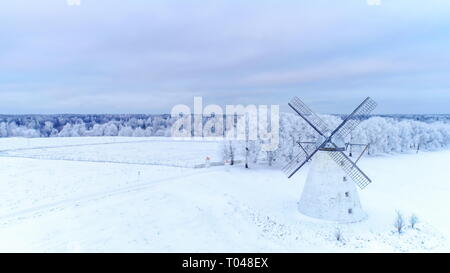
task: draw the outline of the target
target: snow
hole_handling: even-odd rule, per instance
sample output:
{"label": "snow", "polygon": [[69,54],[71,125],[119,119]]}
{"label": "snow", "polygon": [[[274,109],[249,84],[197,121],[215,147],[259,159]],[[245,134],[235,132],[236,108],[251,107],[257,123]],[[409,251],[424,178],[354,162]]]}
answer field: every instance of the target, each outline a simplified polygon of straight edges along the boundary
{"label": "snow", "polygon": [[[94,162],[126,163],[133,164],[162,165],[184,167],[194,167],[205,163],[206,157],[209,157],[212,162],[223,162],[223,157],[220,148],[223,143],[215,141],[202,142],[196,141],[173,141],[168,138],[149,137],[145,138],[119,137],[108,137],[104,138],[94,137],[87,137],[83,144],[83,138],[55,138],[59,141],[51,141],[44,139],[32,139],[23,146],[23,139],[17,138],[19,144],[9,146],[4,141],[0,142],[0,148],[7,148],[0,150],[0,153],[13,157],[20,157],[59,160],[68,160]],[[187,150],[184,148],[187,144],[191,148]],[[170,145],[164,145],[169,141]]]}
{"label": "snow", "polygon": [[[79,137],[67,138],[63,137],[59,138],[52,138],[51,140],[44,138],[32,138],[14,137],[12,138],[0,138],[0,151],[5,151],[21,149],[39,148],[52,147],[64,147],[76,145],[101,144],[124,142],[141,141],[148,138],[122,137]],[[167,138],[161,137],[152,137],[147,139],[159,140],[167,140]]]}
{"label": "snow", "polygon": [[[184,252],[263,252],[423,252],[450,251],[450,220],[446,209],[450,206],[450,177],[448,169],[450,150],[364,158],[359,165],[375,181],[359,193],[362,205],[369,218],[365,221],[349,224],[338,224],[308,217],[298,213],[297,206],[309,166],[303,169],[289,181],[277,167],[253,166],[247,170],[242,165],[191,169],[193,162],[204,160],[204,153],[220,153],[220,144],[211,142],[178,142],[157,138],[134,138],[137,142],[128,138],[51,138],[26,140],[15,138],[1,139],[0,144],[0,234],[0,251],[65,252]],[[401,234],[395,234],[393,224],[397,209],[407,217],[414,212],[420,220],[415,230],[409,227]],[[342,229],[343,240],[339,242],[334,237],[336,228]],[[164,164],[153,165],[159,158]],[[180,161],[187,161],[182,167],[178,167]],[[27,140],[29,149],[23,149]]]}

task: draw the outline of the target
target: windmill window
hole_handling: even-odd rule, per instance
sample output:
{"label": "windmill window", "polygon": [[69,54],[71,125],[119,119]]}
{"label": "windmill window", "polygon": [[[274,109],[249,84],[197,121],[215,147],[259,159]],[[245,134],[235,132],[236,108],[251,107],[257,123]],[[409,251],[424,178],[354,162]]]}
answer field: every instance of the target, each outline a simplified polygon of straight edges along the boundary
{"label": "windmill window", "polygon": [[349,192],[345,192],[345,197],[349,197],[350,196]]}
{"label": "windmill window", "polygon": [[352,209],[350,209],[352,208],[348,209],[348,214],[352,214]]}
{"label": "windmill window", "polygon": [[343,182],[346,182],[347,181],[347,177],[345,176],[343,176]]}

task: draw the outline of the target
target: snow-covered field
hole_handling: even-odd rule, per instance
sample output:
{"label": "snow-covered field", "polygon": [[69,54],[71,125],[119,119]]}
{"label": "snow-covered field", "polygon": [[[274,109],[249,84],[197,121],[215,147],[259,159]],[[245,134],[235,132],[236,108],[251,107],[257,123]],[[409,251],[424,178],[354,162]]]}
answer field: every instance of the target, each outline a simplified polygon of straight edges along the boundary
{"label": "snow-covered field", "polygon": [[[158,137],[137,138],[135,137],[88,137],[84,138],[78,137],[76,138],[55,138],[51,140],[43,138],[26,139],[20,138],[16,138],[8,143],[8,139],[0,139],[0,154],[5,154],[12,157],[21,157],[41,159],[62,160],[69,160],[93,162],[128,163],[128,164],[161,165],[183,167],[194,167],[205,163],[206,157],[209,157],[211,162],[222,162],[223,155],[220,143],[216,141],[178,141],[174,142],[170,138]],[[190,149],[185,149],[187,145]]]}
{"label": "snow-covered field", "polygon": [[[450,204],[450,151],[430,152],[368,158],[362,159],[360,166],[375,181],[359,194],[363,207],[370,217],[365,221],[353,224],[337,224],[313,219],[299,214],[296,207],[307,172],[306,167],[291,180],[287,179],[278,167],[254,166],[248,170],[239,165],[204,168],[191,168],[209,156],[215,161],[221,157],[221,144],[216,142],[174,142],[166,138],[133,138],[100,137],[96,138],[40,138],[36,139],[4,138],[0,140],[0,251],[43,251],[64,252],[69,251],[196,252],[260,252],[313,252],[432,251],[450,251],[450,220],[447,215]],[[403,234],[395,234],[393,224],[396,210],[400,210],[406,216],[416,213],[420,221],[416,229],[407,228]],[[335,241],[334,234],[337,227],[341,229],[344,238],[342,242]]]}

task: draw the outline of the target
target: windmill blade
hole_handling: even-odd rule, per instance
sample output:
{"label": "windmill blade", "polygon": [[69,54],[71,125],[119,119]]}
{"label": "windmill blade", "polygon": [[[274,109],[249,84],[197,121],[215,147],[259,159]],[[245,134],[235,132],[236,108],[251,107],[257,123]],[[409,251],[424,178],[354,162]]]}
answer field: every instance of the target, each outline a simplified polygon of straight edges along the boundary
{"label": "windmill blade", "polygon": [[334,135],[339,136],[342,140],[346,136],[361,123],[362,120],[361,117],[368,114],[373,111],[376,107],[377,105],[375,101],[374,101],[369,97],[368,97],[334,130],[331,134],[332,136]]}
{"label": "windmill blade", "polygon": [[371,183],[371,181],[366,174],[359,169],[356,164],[349,159],[343,152],[339,151],[330,151],[328,153],[333,160],[344,170],[347,175],[351,177],[354,182],[362,189],[366,187],[367,185]]}
{"label": "windmill blade", "polygon": [[322,144],[318,142],[317,143],[309,145],[304,146],[302,151],[295,156],[293,160],[292,160],[282,168],[283,172],[290,178],[307,162],[308,162],[311,157],[317,152],[323,143]]}
{"label": "windmill blade", "polygon": [[302,150],[308,155],[311,153],[309,152],[316,150],[312,147],[316,147],[317,143],[315,142],[306,142],[298,141],[297,143]]}
{"label": "windmill blade", "polygon": [[323,136],[326,131],[329,131],[327,124],[305,104],[297,97],[295,97],[287,104],[298,114],[316,131],[321,135]]}

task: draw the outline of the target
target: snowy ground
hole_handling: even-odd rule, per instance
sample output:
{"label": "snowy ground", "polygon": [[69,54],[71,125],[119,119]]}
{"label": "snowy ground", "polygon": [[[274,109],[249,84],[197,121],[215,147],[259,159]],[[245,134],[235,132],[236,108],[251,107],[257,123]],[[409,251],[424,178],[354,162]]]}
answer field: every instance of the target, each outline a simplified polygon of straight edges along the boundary
{"label": "snowy ground", "polygon": [[[212,142],[174,142],[158,138],[102,138],[0,139],[0,251],[88,251],[201,252],[245,251],[292,252],[325,252],[420,251],[450,251],[450,220],[447,212],[450,207],[450,174],[449,169],[450,151],[366,158],[359,164],[375,181],[360,193],[363,206],[370,217],[362,223],[339,225],[345,241],[338,243],[333,237],[338,224],[306,218],[297,212],[296,203],[300,196],[307,169],[302,170],[293,180],[288,180],[279,169],[257,166],[247,171],[241,166],[224,166],[198,169],[190,168],[198,162],[203,162],[206,155],[216,158],[220,157],[220,144]],[[407,228],[402,235],[394,233],[393,223],[396,209],[402,211],[406,216],[414,212],[419,216],[420,222],[416,229]]]}
{"label": "snowy ground", "polygon": [[222,145],[216,141],[173,141],[169,138],[153,137],[144,138],[128,137],[79,137],[77,138],[52,138],[51,140],[43,138],[28,139],[16,138],[8,142],[8,138],[0,139],[0,153],[8,156],[41,159],[83,161],[91,162],[140,164],[145,165],[160,165],[182,167],[194,167],[205,163],[205,158],[209,157],[211,162],[221,162],[223,157],[222,154]]}

